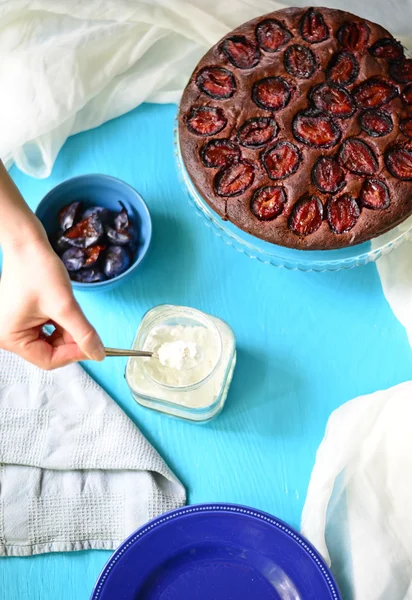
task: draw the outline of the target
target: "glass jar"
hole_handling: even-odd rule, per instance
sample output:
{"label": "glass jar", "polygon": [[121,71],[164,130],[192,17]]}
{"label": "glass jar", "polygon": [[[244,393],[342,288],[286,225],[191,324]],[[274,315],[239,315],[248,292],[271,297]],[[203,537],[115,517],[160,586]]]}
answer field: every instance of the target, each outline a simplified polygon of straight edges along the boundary
{"label": "glass jar", "polygon": [[203,358],[197,368],[180,371],[171,370],[167,367],[160,367],[157,358],[129,358],[126,369],[126,379],[133,397],[141,405],[178,417],[193,421],[201,422],[208,421],[220,413],[224,406],[236,363],[236,348],[235,337],[230,327],[222,320],[192,308],[169,305],[160,305],[150,310],[144,315],[133,342],[133,349],[157,350],[160,342],[156,342],[156,331],[169,331],[171,336],[177,335],[181,327],[204,328],[195,331],[208,341],[208,348],[198,348]]}

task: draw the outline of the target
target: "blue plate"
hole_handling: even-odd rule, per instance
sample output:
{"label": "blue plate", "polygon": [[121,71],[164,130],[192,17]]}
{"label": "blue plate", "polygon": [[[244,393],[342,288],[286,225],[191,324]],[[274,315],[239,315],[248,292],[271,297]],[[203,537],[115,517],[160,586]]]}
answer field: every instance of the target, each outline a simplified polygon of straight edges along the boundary
{"label": "blue plate", "polygon": [[265,513],[242,506],[214,504],[192,506],[171,512],[156,519],[130,536],[116,551],[103,570],[93,592],[91,600],[341,600],[339,591],[327,567],[315,549],[295,531],[281,521]]}

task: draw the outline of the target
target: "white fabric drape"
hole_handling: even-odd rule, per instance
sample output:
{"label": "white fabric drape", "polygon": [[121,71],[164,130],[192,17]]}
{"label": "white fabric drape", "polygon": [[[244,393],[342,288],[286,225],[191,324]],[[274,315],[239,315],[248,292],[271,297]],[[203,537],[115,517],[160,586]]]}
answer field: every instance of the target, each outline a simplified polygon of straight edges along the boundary
{"label": "white fabric drape", "polygon": [[90,0],[86,2],[66,0],[11,0],[0,5],[0,156],[9,167],[14,161],[23,172],[36,177],[46,177],[50,174],[57,155],[68,136],[97,126],[129,111],[144,101],[163,103],[177,103],[190,74],[205,51],[234,27],[253,17],[283,7],[280,3],[269,0],[231,0],[225,3],[218,0]]}
{"label": "white fabric drape", "polygon": [[336,410],[329,419],[325,437],[319,448],[309,487],[302,518],[302,531],[330,563],[346,600],[412,600],[412,521],[411,517],[412,493],[410,474],[412,470],[412,442],[411,433],[412,411],[412,382],[407,382],[392,388],[352,400]]}

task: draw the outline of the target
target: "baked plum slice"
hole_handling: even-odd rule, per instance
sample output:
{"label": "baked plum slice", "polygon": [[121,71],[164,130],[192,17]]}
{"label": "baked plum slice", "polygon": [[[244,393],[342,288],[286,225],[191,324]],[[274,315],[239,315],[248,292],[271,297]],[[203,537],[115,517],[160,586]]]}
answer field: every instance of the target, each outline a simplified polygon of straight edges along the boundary
{"label": "baked plum slice", "polygon": [[220,170],[216,175],[214,179],[214,188],[217,195],[225,197],[231,197],[239,195],[243,193],[252,185],[255,173],[253,165],[249,162],[245,161],[240,161]]}
{"label": "baked plum slice", "polygon": [[274,77],[269,77],[259,80],[253,85],[252,92],[252,99],[261,109],[272,111],[278,111],[284,108],[289,102],[291,98],[291,88],[288,82],[281,77],[276,76]]}
{"label": "baked plum slice", "polygon": [[372,77],[363,82],[353,90],[352,94],[358,106],[363,109],[372,108],[378,108],[389,102],[399,95],[398,88],[386,80],[376,77]]}
{"label": "baked plum slice", "polygon": [[385,151],[385,163],[388,170],[395,178],[405,181],[412,181],[412,148],[405,144],[396,144]]}
{"label": "baked plum slice", "polygon": [[256,148],[261,147],[272,141],[277,136],[278,128],[276,121],[272,118],[268,117],[256,117],[246,120],[245,122],[239,129],[237,133],[237,138],[240,144],[249,148]]}
{"label": "baked plum slice", "polygon": [[291,75],[298,78],[310,78],[314,73],[316,66],[316,59],[314,53],[307,47],[297,44],[293,44],[287,48],[284,54],[284,63],[286,71]]}
{"label": "baked plum slice", "polygon": [[103,261],[103,273],[107,279],[111,279],[119,275],[128,269],[131,263],[131,256],[129,252],[124,246],[112,245],[107,248]]}
{"label": "baked plum slice", "polygon": [[286,193],[283,187],[279,186],[265,186],[256,190],[253,195],[251,203],[251,211],[260,221],[271,221],[281,214],[287,199]]}
{"label": "baked plum slice", "polygon": [[328,65],[326,74],[329,81],[343,85],[352,85],[356,80],[359,73],[359,63],[354,54],[346,51],[341,51],[333,54]]}
{"label": "baked plum slice", "polygon": [[315,195],[306,194],[296,202],[292,210],[289,220],[289,228],[296,234],[300,236],[306,236],[315,232],[322,225],[324,211],[322,201]]}
{"label": "baked plum slice", "polygon": [[322,42],[329,38],[329,30],[321,13],[313,8],[309,8],[302,17],[300,23],[300,32],[303,39],[308,42],[314,44]]}
{"label": "baked plum slice", "polygon": [[339,142],[341,135],[341,131],[335,122],[327,115],[315,109],[309,109],[298,112],[293,119],[292,128],[294,136],[298,141],[309,146],[317,148],[329,148],[334,146]]}
{"label": "baked plum slice", "polygon": [[190,132],[196,135],[203,136],[210,136],[218,133],[227,125],[227,120],[222,110],[219,108],[208,106],[193,106],[186,117],[186,124]]}
{"label": "baked plum slice", "polygon": [[377,178],[370,178],[365,181],[360,192],[360,201],[363,206],[375,210],[388,208],[390,201],[390,196],[388,187],[385,182]]}
{"label": "baked plum slice", "polygon": [[350,194],[346,193],[338,197],[329,198],[326,208],[327,218],[332,231],[337,234],[342,234],[351,230],[355,225],[360,215],[360,208],[355,198]]}
{"label": "baked plum slice", "polygon": [[261,158],[269,177],[273,180],[282,180],[292,175],[297,171],[302,160],[302,155],[298,147],[289,141],[279,141],[264,152]]}
{"label": "baked plum slice", "polygon": [[332,117],[345,119],[351,117],[355,111],[355,104],[349,92],[343,87],[335,83],[322,83],[313,88],[310,93],[310,99],[316,108]]}
{"label": "baked plum slice", "polygon": [[404,60],[397,62],[392,63],[389,69],[389,73],[393,80],[399,83],[408,83],[412,81],[412,59],[404,59]]}
{"label": "baked plum slice", "polygon": [[412,105],[412,84],[410,84],[404,87],[402,94],[402,98],[403,102],[409,106]]}
{"label": "baked plum slice", "polygon": [[104,232],[103,225],[98,215],[92,214],[87,218],[80,221],[65,231],[61,238],[62,240],[66,242],[71,246],[82,248],[87,248],[96,244],[101,238]]}
{"label": "baked plum slice", "polygon": [[404,50],[402,44],[396,40],[392,38],[382,38],[374,43],[369,49],[369,53],[376,58],[381,58],[386,59],[389,61],[398,61],[404,59]]}
{"label": "baked plum slice", "polygon": [[236,35],[224,40],[221,45],[221,50],[226,57],[236,68],[243,69],[249,69],[255,67],[258,63],[260,59],[260,52],[256,43],[244,36],[240,35]]}
{"label": "baked plum slice", "polygon": [[337,38],[340,44],[346,49],[351,51],[362,52],[366,47],[368,43],[370,34],[370,29],[366,22],[362,21],[357,22],[353,21],[351,22],[343,23],[337,34]]}
{"label": "baked plum slice", "polygon": [[359,121],[360,126],[366,133],[372,137],[382,137],[388,135],[393,129],[393,123],[391,115],[384,111],[377,109],[369,109],[360,114]]}
{"label": "baked plum slice", "polygon": [[236,89],[236,81],[232,73],[225,68],[213,66],[203,68],[197,75],[196,82],[199,89],[210,97],[218,100],[230,98],[234,93]]}
{"label": "baked plum slice", "polygon": [[344,171],[335,158],[328,156],[321,156],[316,162],[312,170],[312,180],[314,184],[321,192],[333,194],[337,193],[345,187],[346,183]]}
{"label": "baked plum slice", "polygon": [[275,19],[265,19],[258,24],[256,28],[256,37],[260,48],[266,52],[274,53],[285,46],[288,43],[292,36],[289,30],[279,21]]}
{"label": "baked plum slice", "polygon": [[228,165],[239,160],[241,156],[240,150],[237,144],[227,139],[215,139],[217,140],[212,140],[203,146],[200,152],[200,156],[203,163],[207,168],[214,168]]}
{"label": "baked plum slice", "polygon": [[342,144],[339,151],[339,160],[341,165],[350,172],[359,175],[372,175],[376,173],[378,169],[378,160],[372,148],[362,139],[352,137],[346,139]]}
{"label": "baked plum slice", "polygon": [[65,231],[68,229],[70,229],[78,218],[82,205],[81,201],[77,201],[71,203],[64,206],[59,210],[58,217],[59,223],[61,230]]}
{"label": "baked plum slice", "polygon": [[399,126],[400,129],[405,136],[412,139],[412,118],[406,118],[402,120],[401,119]]}

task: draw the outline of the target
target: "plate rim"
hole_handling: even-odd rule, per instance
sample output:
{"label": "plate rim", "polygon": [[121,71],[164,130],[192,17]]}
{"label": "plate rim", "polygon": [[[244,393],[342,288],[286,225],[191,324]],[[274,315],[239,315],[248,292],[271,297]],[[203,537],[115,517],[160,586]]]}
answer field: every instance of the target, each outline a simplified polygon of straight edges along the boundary
{"label": "plate rim", "polygon": [[323,577],[328,586],[334,600],[342,600],[338,586],[324,560],[312,544],[297,531],[280,519],[266,512],[243,505],[228,503],[205,503],[182,507],[166,513],[155,518],[136,530],[121,543],[104,566],[98,578],[90,596],[90,600],[99,600],[105,583],[116,563],[135,542],[160,525],[186,515],[206,512],[217,513],[215,512],[240,514],[256,518],[273,526],[290,537],[302,547],[315,563],[320,570]]}

